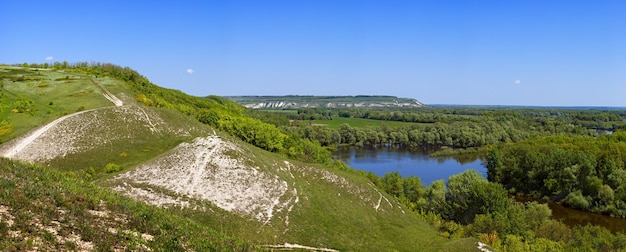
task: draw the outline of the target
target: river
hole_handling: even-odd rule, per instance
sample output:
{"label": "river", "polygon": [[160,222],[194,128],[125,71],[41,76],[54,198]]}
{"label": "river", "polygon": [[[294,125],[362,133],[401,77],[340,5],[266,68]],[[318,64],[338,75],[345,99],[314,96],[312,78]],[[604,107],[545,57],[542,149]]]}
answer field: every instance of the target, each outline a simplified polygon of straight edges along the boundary
{"label": "river", "polygon": [[[370,171],[379,176],[384,176],[385,173],[397,171],[404,177],[414,175],[419,177],[425,187],[435,181],[441,179],[447,181],[449,176],[460,173],[468,169],[475,169],[486,177],[486,168],[482,163],[478,156],[443,157],[433,158],[427,153],[413,152],[405,149],[390,147],[364,147],[362,148],[341,148],[333,153],[334,157],[343,161],[352,167],[359,170]],[[584,211],[569,208],[553,203],[547,204],[552,210],[552,218],[561,220],[566,224],[572,226],[590,224],[603,226],[613,232],[622,232],[626,233],[626,219],[616,218]],[[528,198],[515,197],[516,201],[524,202],[532,200]]]}
{"label": "river", "polygon": [[401,176],[406,177],[413,175],[420,177],[422,183],[426,186],[430,185],[433,181],[441,179],[447,181],[449,176],[460,173],[468,169],[475,169],[486,177],[487,170],[478,158],[478,156],[460,158],[440,157],[436,158],[432,157],[426,152],[414,152],[404,148],[384,147],[364,147],[362,148],[341,148],[334,153],[335,157],[341,160],[356,169],[370,171],[377,175],[382,177],[387,173],[397,171]]}

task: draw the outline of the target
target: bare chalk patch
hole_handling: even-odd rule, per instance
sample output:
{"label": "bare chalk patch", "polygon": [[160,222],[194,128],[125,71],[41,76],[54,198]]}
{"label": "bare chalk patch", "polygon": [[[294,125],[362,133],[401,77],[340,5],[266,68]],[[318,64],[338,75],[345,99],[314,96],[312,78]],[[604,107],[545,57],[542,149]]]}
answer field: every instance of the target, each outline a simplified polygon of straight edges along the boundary
{"label": "bare chalk patch", "polygon": [[[223,141],[218,135],[194,139],[191,143],[183,143],[176,147],[169,153],[142,165],[131,171],[118,175],[113,179],[158,187],[191,198],[209,201],[225,210],[251,216],[260,221],[269,222],[277,211],[285,207],[280,198],[289,191],[287,183],[275,175],[245,164],[241,157],[245,156],[241,149],[231,142]],[[138,189],[129,189],[127,185],[115,189],[122,193],[137,198],[143,198],[154,197],[147,201],[158,203],[161,199],[163,204],[180,204],[175,202],[170,202],[171,198],[157,199],[158,194],[154,193],[147,197],[148,193],[136,194]]]}

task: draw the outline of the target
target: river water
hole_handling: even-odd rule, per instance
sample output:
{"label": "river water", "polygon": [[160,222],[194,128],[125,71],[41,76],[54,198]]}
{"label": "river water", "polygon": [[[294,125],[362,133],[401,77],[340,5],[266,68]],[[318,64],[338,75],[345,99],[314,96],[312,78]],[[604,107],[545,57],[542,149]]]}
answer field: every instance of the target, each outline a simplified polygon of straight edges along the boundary
{"label": "river water", "polygon": [[[423,185],[428,186],[434,181],[441,179],[447,181],[449,176],[460,173],[468,169],[473,169],[481,173],[486,177],[486,168],[482,163],[478,156],[463,156],[452,158],[448,157],[434,158],[427,153],[414,152],[404,149],[389,147],[364,147],[362,148],[341,148],[333,153],[334,157],[343,161],[353,168],[366,171],[370,171],[379,176],[383,176],[387,173],[397,171],[404,177],[414,175],[420,177]],[[591,224],[603,226],[613,232],[622,232],[626,233],[626,219],[612,217],[569,208],[553,203],[547,203],[552,210],[552,218],[561,220],[566,224],[571,226]],[[515,197],[516,201],[525,202],[531,200],[527,198]]]}
{"label": "river water", "polygon": [[422,183],[426,186],[430,185],[433,181],[441,179],[447,181],[449,176],[460,173],[468,169],[473,169],[486,176],[487,169],[482,164],[477,156],[471,157],[465,157],[465,159],[443,157],[435,158],[424,152],[416,152],[401,148],[387,147],[365,147],[361,148],[341,148],[334,153],[335,158],[339,159],[356,169],[361,170],[370,171],[381,177],[387,173],[397,171],[401,176],[406,177],[413,175],[420,177]]}

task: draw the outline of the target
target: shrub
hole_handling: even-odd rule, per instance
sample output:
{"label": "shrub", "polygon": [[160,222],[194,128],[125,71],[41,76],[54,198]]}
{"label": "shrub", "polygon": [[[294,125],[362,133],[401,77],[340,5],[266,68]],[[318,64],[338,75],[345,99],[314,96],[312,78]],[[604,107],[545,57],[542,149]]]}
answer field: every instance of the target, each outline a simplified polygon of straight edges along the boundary
{"label": "shrub", "polygon": [[114,163],[108,163],[105,167],[105,172],[108,173],[118,172],[122,170],[122,168],[121,166]]}
{"label": "shrub", "polygon": [[564,200],[565,204],[575,208],[583,209],[584,210],[589,209],[590,205],[589,201],[583,196],[581,191],[580,190],[569,193],[567,196]]}

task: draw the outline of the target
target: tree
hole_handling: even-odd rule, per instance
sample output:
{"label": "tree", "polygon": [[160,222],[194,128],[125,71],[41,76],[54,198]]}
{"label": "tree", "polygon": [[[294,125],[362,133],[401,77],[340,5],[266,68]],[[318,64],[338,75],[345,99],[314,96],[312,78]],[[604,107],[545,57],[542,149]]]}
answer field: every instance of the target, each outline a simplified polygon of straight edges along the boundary
{"label": "tree", "polygon": [[424,189],[422,187],[422,183],[419,177],[415,176],[411,176],[403,179],[403,186],[404,196],[410,201],[414,203],[418,202],[418,200],[422,197],[424,193]]}
{"label": "tree", "polygon": [[383,177],[382,181],[386,192],[397,197],[401,197],[404,196],[403,179],[400,175],[399,172],[395,171],[397,172],[386,173]]}
{"label": "tree", "polygon": [[472,222],[477,214],[482,214],[498,212],[503,212],[509,206],[508,194],[501,184],[492,183],[483,178],[481,174],[474,170],[467,170],[461,174],[453,175],[448,179],[448,192],[446,196],[446,200],[450,206],[450,217],[455,220],[467,224]]}
{"label": "tree", "polygon": [[436,180],[429,185],[425,190],[426,203],[424,207],[426,210],[440,213],[443,215],[445,214],[446,204],[446,189],[444,180]]}

